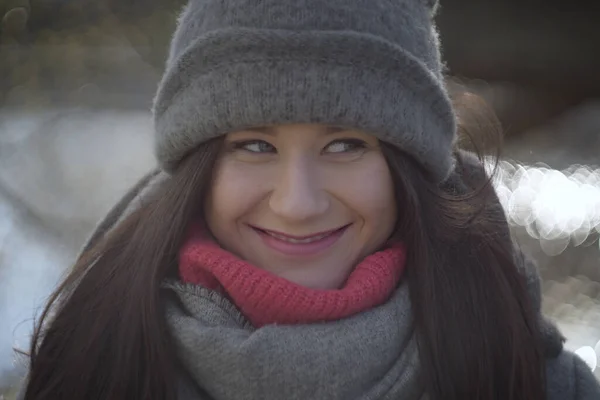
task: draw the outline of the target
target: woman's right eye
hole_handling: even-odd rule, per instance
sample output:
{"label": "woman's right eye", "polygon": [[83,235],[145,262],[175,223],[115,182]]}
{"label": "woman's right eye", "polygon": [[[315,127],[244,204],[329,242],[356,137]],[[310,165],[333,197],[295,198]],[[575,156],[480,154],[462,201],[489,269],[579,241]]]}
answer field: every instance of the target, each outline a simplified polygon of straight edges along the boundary
{"label": "woman's right eye", "polygon": [[237,150],[243,150],[252,153],[271,153],[275,151],[275,147],[265,141],[261,140],[254,140],[248,141],[238,142],[233,144],[233,148]]}

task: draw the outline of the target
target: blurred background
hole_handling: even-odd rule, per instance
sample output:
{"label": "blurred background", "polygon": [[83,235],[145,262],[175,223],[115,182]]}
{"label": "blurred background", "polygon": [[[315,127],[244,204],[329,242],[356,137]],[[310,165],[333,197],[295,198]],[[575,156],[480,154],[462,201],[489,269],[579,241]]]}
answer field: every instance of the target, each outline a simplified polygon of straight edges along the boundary
{"label": "blurred background", "polygon": [[[0,322],[0,397],[9,398],[23,372],[22,362],[13,354],[13,347],[26,348],[33,320],[46,296],[57,282],[96,223],[125,190],[153,166],[150,106],[182,0],[0,0]],[[542,6],[529,0],[443,0],[437,17],[452,87],[465,87],[485,100],[495,112],[506,134],[499,172],[495,182],[515,236],[526,252],[537,259],[544,282],[544,312],[558,323],[567,337],[566,347],[579,353],[600,379],[600,253],[600,39],[593,2],[546,0]],[[479,123],[465,115],[465,123]]]}

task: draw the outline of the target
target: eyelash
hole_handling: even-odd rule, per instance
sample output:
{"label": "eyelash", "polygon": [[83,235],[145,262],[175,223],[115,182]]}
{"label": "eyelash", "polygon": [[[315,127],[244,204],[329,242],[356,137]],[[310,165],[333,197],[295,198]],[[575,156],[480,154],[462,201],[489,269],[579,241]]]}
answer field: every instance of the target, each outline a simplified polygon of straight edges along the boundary
{"label": "eyelash", "polygon": [[262,153],[264,152],[257,152],[248,150],[246,147],[253,144],[264,145],[268,146],[274,150],[274,146],[273,146],[267,142],[262,140],[246,140],[248,141],[244,141],[236,142],[232,143],[232,149],[235,150],[242,150],[247,152],[257,154]]}
{"label": "eyelash", "polygon": [[329,147],[335,144],[341,143],[342,144],[349,145],[350,149],[352,150],[346,151],[344,151],[344,153],[348,152],[359,151],[364,149],[367,147],[367,143],[359,139],[338,139],[340,140],[335,140],[327,145],[327,147]]}
{"label": "eyelash", "polygon": [[[349,145],[352,149],[348,151],[337,152],[334,154],[345,153],[361,150],[367,147],[367,144],[363,141],[359,139],[337,139],[328,144],[326,147],[327,148],[335,144],[342,144]],[[233,150],[241,150],[246,151],[250,153],[257,154],[261,154],[266,152],[260,151],[251,151],[247,149],[247,146],[254,144],[265,145],[275,150],[274,146],[263,140],[248,140],[246,141],[235,142],[231,145]]]}

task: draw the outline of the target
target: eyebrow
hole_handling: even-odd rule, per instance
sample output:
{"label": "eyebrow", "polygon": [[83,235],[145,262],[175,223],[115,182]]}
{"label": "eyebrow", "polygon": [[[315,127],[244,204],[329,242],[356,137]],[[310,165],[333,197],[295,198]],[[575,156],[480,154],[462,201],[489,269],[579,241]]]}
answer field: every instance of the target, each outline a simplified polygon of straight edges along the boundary
{"label": "eyebrow", "polygon": [[[262,133],[267,135],[274,136],[276,135],[276,128],[274,127],[268,126],[265,126],[261,127],[254,127],[246,129],[245,128],[246,131]],[[328,135],[336,133],[347,130],[349,129],[333,126],[327,126],[326,129],[325,134]]]}

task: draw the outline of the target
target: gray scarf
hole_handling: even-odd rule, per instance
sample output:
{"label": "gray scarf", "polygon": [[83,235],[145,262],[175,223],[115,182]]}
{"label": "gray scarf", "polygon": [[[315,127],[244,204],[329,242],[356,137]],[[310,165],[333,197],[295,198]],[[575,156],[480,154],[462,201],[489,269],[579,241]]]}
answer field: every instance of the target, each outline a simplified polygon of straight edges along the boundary
{"label": "gray scarf", "polygon": [[[166,314],[179,356],[192,382],[181,384],[187,388],[180,391],[180,400],[244,400],[251,399],[274,400],[286,399],[369,400],[414,400],[427,398],[419,374],[418,352],[412,329],[412,315],[408,286],[405,281],[387,303],[349,318],[318,324],[287,326],[270,325],[259,329],[254,329],[233,304],[216,292],[194,285],[175,282],[164,285],[175,295],[166,301]],[[525,278],[535,310],[541,312],[540,282],[535,265],[518,250],[515,253],[518,267]],[[547,357],[554,358],[561,353],[563,338],[554,325],[539,313],[539,324]]]}
{"label": "gray scarf", "polygon": [[203,396],[187,394],[186,399],[242,400],[253,399],[271,400],[292,399],[365,400],[386,399],[417,400],[423,397],[423,387],[418,376],[418,354],[411,327],[412,317],[407,285],[403,284],[387,303],[352,317],[336,321],[318,324],[287,326],[270,325],[256,330],[249,324],[233,304],[216,292],[197,286],[178,282],[165,285],[175,294],[176,299],[167,299],[166,308],[167,318],[180,358],[193,381],[207,394]]}

